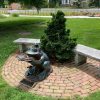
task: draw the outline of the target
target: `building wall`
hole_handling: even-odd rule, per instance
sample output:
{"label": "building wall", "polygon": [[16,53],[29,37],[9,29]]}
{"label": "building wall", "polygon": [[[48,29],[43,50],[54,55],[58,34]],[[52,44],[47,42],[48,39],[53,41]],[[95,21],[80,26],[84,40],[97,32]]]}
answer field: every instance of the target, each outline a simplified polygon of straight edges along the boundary
{"label": "building wall", "polygon": [[64,5],[68,4],[69,5],[74,4],[72,3],[76,0],[61,0],[61,4]]}
{"label": "building wall", "polygon": [[61,0],[62,5],[70,4],[70,0]]}
{"label": "building wall", "polygon": [[[61,0],[61,4],[64,5],[68,4],[66,5],[72,5],[73,3],[74,2],[79,0]],[[88,2],[91,0],[81,0],[81,2],[83,2],[84,5],[86,3],[88,6]]]}
{"label": "building wall", "polygon": [[21,5],[18,3],[13,3],[10,5],[10,9],[15,10],[21,9]]}

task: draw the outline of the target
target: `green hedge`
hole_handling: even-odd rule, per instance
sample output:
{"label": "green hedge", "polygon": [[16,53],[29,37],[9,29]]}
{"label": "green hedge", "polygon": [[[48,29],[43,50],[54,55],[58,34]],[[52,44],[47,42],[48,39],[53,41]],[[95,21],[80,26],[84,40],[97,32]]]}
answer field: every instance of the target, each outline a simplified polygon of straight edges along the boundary
{"label": "green hedge", "polygon": [[19,14],[16,13],[12,13],[11,16],[14,17],[19,17]]}

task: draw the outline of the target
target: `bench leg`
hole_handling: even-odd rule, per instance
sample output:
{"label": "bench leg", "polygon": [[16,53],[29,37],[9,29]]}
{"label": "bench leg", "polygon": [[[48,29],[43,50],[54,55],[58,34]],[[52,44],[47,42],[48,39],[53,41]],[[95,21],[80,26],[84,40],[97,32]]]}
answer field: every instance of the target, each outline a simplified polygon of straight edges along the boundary
{"label": "bench leg", "polygon": [[19,46],[20,53],[23,53],[23,49],[21,43]]}
{"label": "bench leg", "polygon": [[26,48],[25,44],[20,44],[19,47],[20,53],[23,53],[24,52]]}
{"label": "bench leg", "polygon": [[87,57],[84,56],[79,54],[76,54],[75,57],[75,65],[77,65],[78,66],[83,64],[86,63]]}

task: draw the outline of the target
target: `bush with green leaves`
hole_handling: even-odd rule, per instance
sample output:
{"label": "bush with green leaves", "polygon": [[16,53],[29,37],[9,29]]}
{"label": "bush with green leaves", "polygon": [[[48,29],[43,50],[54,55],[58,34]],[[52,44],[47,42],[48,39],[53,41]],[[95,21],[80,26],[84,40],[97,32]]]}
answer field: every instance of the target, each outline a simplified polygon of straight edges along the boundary
{"label": "bush with green leaves", "polygon": [[68,29],[66,29],[66,18],[63,17],[65,16],[64,13],[62,11],[58,11],[56,14],[52,14],[52,17],[51,22],[48,23],[48,26],[46,30],[45,31],[44,37],[43,35],[41,38],[41,48],[47,53],[50,58],[60,62],[63,62],[67,60],[68,61],[72,59],[74,54],[73,51],[73,50],[77,43],[76,42],[76,38],[71,38],[70,35],[70,30]]}
{"label": "bush with green leaves", "polygon": [[19,17],[19,14],[16,13],[12,13],[11,16],[14,17]]}

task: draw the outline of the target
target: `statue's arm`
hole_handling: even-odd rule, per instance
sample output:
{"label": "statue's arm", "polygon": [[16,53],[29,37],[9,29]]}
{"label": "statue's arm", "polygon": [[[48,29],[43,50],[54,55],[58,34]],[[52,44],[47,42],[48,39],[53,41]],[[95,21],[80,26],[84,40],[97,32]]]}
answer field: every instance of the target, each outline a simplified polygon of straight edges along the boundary
{"label": "statue's arm", "polygon": [[44,56],[41,56],[40,60],[37,60],[33,59],[32,62],[36,64],[41,64],[44,60]]}

